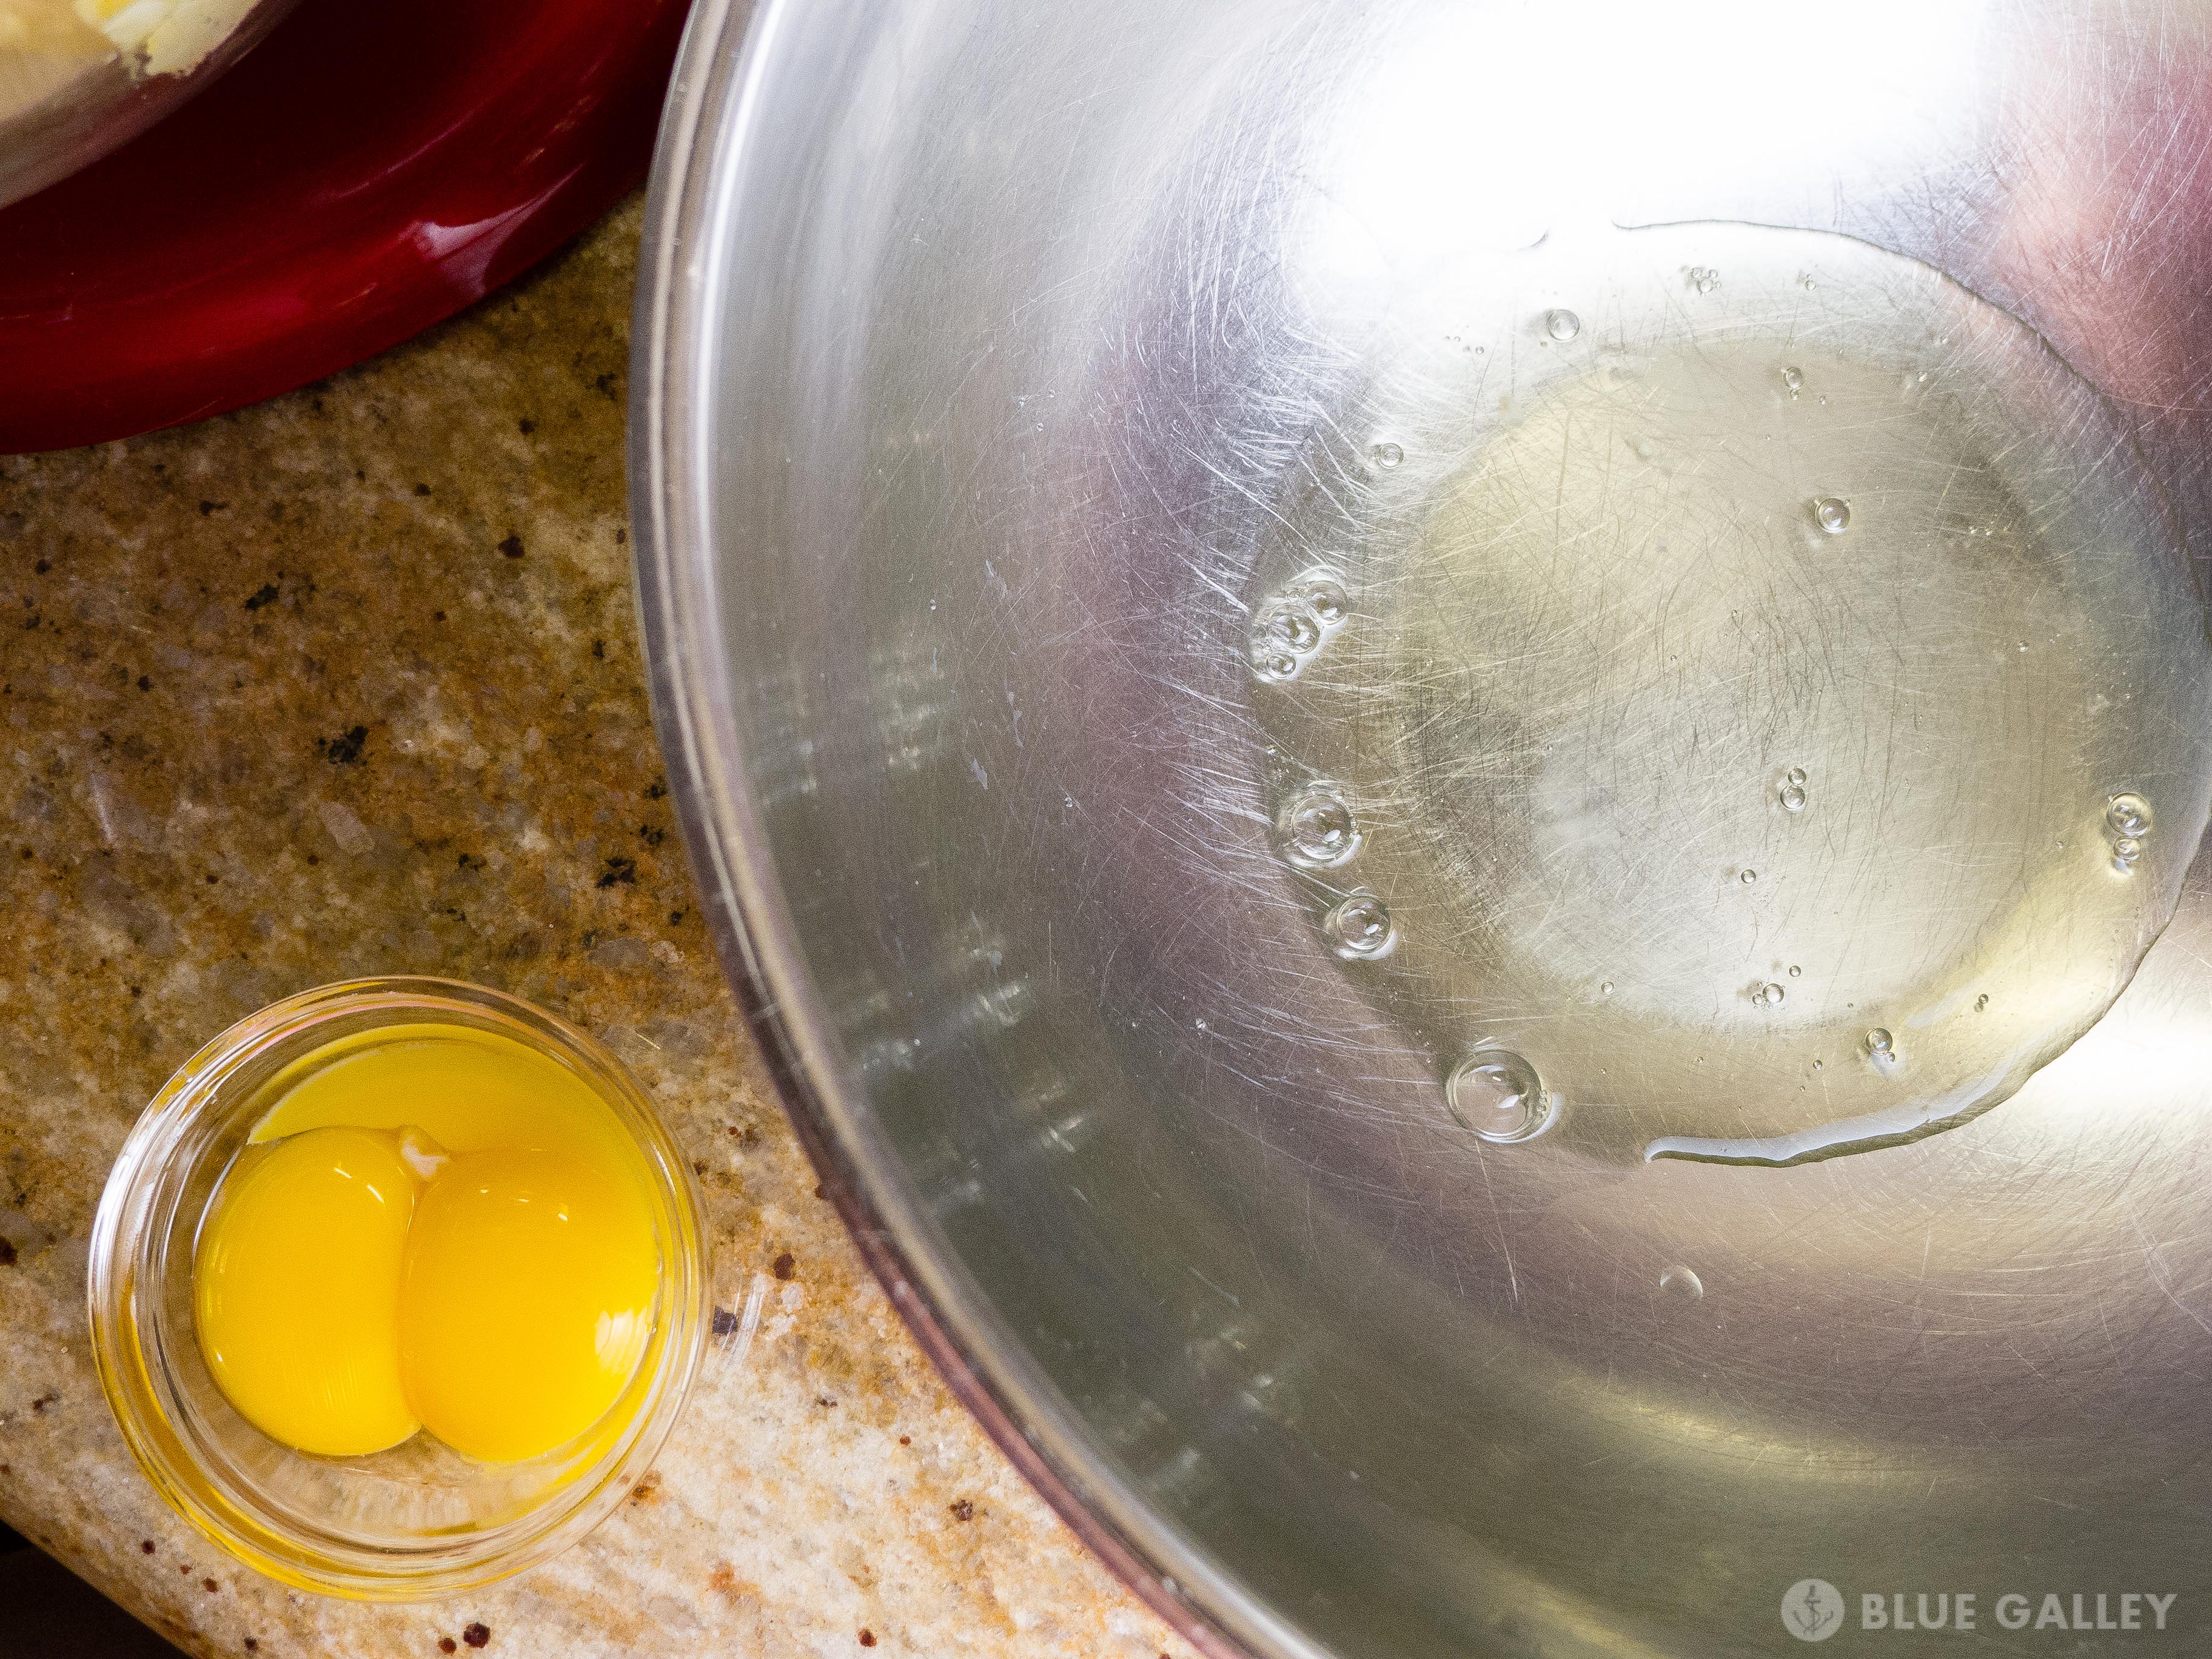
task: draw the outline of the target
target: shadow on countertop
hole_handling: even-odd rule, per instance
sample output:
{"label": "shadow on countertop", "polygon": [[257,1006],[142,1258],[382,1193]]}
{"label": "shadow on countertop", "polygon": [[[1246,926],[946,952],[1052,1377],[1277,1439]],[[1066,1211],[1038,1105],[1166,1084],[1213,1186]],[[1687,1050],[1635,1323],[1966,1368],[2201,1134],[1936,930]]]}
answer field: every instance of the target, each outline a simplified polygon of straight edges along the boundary
{"label": "shadow on countertop", "polygon": [[9,1528],[0,1525],[0,1659],[28,1659],[29,1656],[66,1656],[68,1659],[180,1659],[180,1651]]}

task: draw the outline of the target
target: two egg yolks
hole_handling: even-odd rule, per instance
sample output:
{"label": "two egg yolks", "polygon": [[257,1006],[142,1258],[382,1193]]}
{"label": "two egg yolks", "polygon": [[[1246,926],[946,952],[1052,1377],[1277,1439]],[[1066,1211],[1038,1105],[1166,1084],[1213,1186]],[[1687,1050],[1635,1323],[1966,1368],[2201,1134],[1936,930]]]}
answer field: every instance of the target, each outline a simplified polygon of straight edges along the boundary
{"label": "two egg yolks", "polygon": [[[653,1230],[640,1176],[627,1163],[598,1100],[539,1099],[540,1110],[449,1087],[453,1054],[404,1051],[461,1048],[459,1071],[546,1061],[520,1046],[453,1039],[363,1051],[313,1074],[277,1107],[223,1179],[200,1234],[193,1296],[201,1349],[220,1389],[244,1417],[272,1437],[306,1453],[363,1455],[397,1445],[422,1428],[466,1456],[489,1461],[524,1460],[561,1447],[598,1423],[621,1398],[647,1345],[659,1277]],[[403,1110],[433,1125],[379,1121]]]}

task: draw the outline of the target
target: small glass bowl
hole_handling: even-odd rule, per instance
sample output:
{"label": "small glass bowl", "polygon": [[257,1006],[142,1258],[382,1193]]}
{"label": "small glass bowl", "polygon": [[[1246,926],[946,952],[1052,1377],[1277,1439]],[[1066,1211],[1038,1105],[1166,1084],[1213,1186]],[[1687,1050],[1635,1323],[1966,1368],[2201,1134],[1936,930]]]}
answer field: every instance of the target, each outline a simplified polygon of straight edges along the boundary
{"label": "small glass bowl", "polygon": [[[88,1284],[93,1345],[103,1389],[132,1452],[164,1498],[216,1544],[264,1573],[301,1589],[362,1601],[419,1600],[458,1592],[517,1572],[565,1548],[611,1512],[645,1471],[673,1425],[702,1353],[711,1308],[698,1194],[688,1164],[625,1067],[598,1042],[551,1015],[486,988],[428,978],[376,978],[325,986],[275,1003],[224,1031],[172,1077],[133,1128],[110,1176],[94,1224]],[[593,1429],[539,1458],[508,1464],[476,1463],[421,1434],[372,1456],[314,1457],[279,1444],[246,1421],[222,1395],[202,1356],[192,1319],[194,1241],[218,1181],[275,1099],[272,1081],[324,1046],[380,1028],[426,1024],[467,1027],[516,1040],[578,1075],[633,1135],[645,1166],[661,1270],[652,1337],[628,1390]]]}

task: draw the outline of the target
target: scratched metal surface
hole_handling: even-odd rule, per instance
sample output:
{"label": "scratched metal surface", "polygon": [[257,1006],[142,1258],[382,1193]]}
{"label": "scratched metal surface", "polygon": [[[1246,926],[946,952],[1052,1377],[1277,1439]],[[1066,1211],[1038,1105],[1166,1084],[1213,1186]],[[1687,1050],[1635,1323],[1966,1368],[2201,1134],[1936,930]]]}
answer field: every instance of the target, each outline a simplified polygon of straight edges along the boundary
{"label": "scratched metal surface", "polygon": [[[1729,293],[1747,294],[1777,236],[1828,235],[1923,262],[2088,387],[2027,406],[2087,454],[2042,526],[2074,551],[2110,544],[2119,588],[2069,587],[2100,649],[2160,632],[2202,653],[2187,566],[2206,557],[2212,11],[2075,0],[1813,9],[1133,0],[1119,6],[914,0],[762,7],[744,56],[726,7],[700,11],[664,139],[641,300],[632,487],[662,729],[726,953],[849,1219],[955,1383],[1094,1546],[1206,1641],[1262,1655],[1740,1655],[1791,1648],[1776,1609],[1792,1583],[1979,1595],[1978,1632],[1886,1635],[1885,1651],[2075,1639],[1995,1628],[1999,1593],[2175,1594],[2167,1629],[2129,1634],[2130,1650],[2197,1651],[2210,1632],[2212,1241],[2201,1195],[2212,1135],[2212,871],[2201,855],[2202,681],[2148,679],[2131,733],[2172,763],[2157,852],[2103,990],[1947,1132],[1772,1169],[1635,1157],[1652,1133],[1778,1135],[1809,1124],[1755,1064],[1718,1124],[1622,1103],[1582,1140],[1483,1146],[1442,1111],[1432,1008],[1374,994],[1330,958],[1269,836],[1267,705],[1244,669],[1253,580],[1295,508],[1299,470],[1439,289],[1570,231],[1717,222],[1743,242]],[[1927,721],[1927,753],[2008,777],[2034,772],[2045,702],[1974,684]],[[1949,924],[1941,885],[1832,925],[1830,947]],[[1455,881],[1515,857],[1486,839],[1435,854]],[[1874,778],[1904,836],[1934,836],[1901,781]],[[1968,930],[2000,939],[2008,899],[1974,888]],[[1520,315],[1466,315],[1467,339],[1504,339]]]}

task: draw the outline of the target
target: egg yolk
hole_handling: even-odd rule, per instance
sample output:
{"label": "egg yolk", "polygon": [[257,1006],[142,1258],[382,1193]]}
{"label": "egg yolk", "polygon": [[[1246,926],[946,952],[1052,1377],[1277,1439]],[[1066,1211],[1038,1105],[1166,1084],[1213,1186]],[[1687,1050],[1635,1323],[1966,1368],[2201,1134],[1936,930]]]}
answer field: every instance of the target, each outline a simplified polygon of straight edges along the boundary
{"label": "egg yolk", "polygon": [[205,1226],[195,1269],[195,1310],[201,1349],[219,1386],[241,1414],[270,1437],[305,1451],[337,1456],[378,1452],[410,1437],[419,1425],[407,1401],[399,1362],[399,1293],[403,1257],[421,1186],[390,1133],[327,1127],[249,1152],[227,1177]]}
{"label": "egg yolk", "polygon": [[399,1297],[398,1347],[408,1403],[429,1431],[464,1454],[486,1460],[522,1459],[574,1437],[607,1412],[629,1382],[645,1347],[657,1278],[649,1220],[635,1191],[556,1152],[475,1152],[455,1157],[423,1193],[408,1238]]}
{"label": "egg yolk", "polygon": [[468,1457],[498,1462],[527,1459],[565,1445],[609,1414],[627,1389],[650,1340],[659,1272],[653,1221],[635,1146],[580,1079],[520,1045],[457,1033],[350,1052],[292,1082],[218,1188],[197,1246],[194,1297],[201,1347],[219,1388],[245,1418],[273,1438],[306,1452],[338,1456],[383,1451],[423,1428]]}

